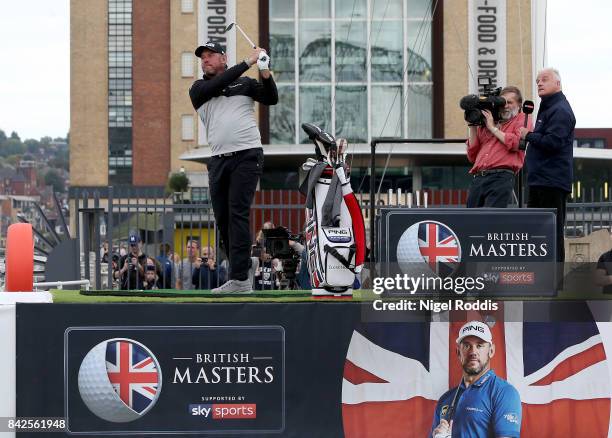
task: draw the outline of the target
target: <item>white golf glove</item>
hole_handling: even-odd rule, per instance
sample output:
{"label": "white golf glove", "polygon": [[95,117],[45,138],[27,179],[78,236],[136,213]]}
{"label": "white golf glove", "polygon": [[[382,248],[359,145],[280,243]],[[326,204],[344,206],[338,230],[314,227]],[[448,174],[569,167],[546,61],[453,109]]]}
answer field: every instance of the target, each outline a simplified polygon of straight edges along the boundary
{"label": "white golf glove", "polygon": [[259,55],[257,63],[259,70],[259,71],[268,70],[269,70],[270,58],[268,54],[264,51],[262,50],[259,54]]}

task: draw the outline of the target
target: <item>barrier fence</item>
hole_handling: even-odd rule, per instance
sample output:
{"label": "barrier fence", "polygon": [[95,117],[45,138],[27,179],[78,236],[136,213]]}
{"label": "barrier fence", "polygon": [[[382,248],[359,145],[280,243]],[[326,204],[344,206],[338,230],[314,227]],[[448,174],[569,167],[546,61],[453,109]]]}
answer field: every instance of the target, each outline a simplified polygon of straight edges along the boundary
{"label": "barrier fence", "polygon": [[[166,195],[153,189],[136,192],[130,188],[117,188],[109,187],[105,190],[75,190],[71,200],[75,214],[72,223],[71,232],[77,242],[78,254],[73,260],[65,260],[66,264],[75,263],[71,272],[80,273],[81,279],[90,280],[93,289],[117,288],[117,281],[113,278],[112,257],[129,250],[128,239],[131,234],[138,235],[142,242],[144,252],[161,262],[171,252],[176,260],[188,259],[187,244],[190,240],[197,240],[202,247],[210,246],[219,258],[219,243],[212,206],[206,196],[195,199],[180,193]],[[296,190],[265,190],[257,192],[251,210],[250,228],[254,242],[264,223],[270,222],[277,226],[284,226],[293,233],[300,233],[304,227],[304,197]],[[601,193],[582,191],[580,201],[590,198],[589,202],[567,202],[566,237],[582,237],[601,229],[609,229],[612,225],[612,203]],[[416,208],[439,207],[455,208],[465,206],[466,190],[428,190],[412,193],[397,189],[377,195],[375,210],[388,206],[402,206]],[[370,225],[369,193],[358,193],[357,197],[362,207],[366,228]],[[4,279],[4,249],[0,247],[0,285]],[[108,242],[108,255],[104,256],[103,243]],[[37,272],[36,281],[49,280]],[[41,262],[45,255],[37,255],[37,261]],[[174,287],[176,278],[171,278],[169,283]],[[77,278],[66,278],[60,280],[80,280]],[[168,279],[162,278],[164,285]]]}

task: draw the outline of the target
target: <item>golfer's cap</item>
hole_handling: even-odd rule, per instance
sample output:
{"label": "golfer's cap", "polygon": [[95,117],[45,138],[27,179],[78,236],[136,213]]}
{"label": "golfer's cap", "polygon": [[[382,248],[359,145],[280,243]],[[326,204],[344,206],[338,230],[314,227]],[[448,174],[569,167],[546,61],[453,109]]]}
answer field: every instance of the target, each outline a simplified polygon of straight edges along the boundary
{"label": "golfer's cap", "polygon": [[461,327],[458,334],[458,338],[455,340],[458,345],[466,337],[471,336],[475,336],[487,342],[492,343],[492,335],[490,329],[488,325],[482,322],[478,321],[470,321]]}
{"label": "golfer's cap", "polygon": [[196,48],[195,50],[195,54],[197,57],[201,57],[202,52],[205,50],[209,50],[213,52],[225,55],[225,49],[220,44],[213,42],[210,41],[205,44]]}
{"label": "golfer's cap", "polygon": [[135,244],[139,242],[140,242],[140,237],[137,235],[130,235],[129,238],[129,243],[131,244]]}

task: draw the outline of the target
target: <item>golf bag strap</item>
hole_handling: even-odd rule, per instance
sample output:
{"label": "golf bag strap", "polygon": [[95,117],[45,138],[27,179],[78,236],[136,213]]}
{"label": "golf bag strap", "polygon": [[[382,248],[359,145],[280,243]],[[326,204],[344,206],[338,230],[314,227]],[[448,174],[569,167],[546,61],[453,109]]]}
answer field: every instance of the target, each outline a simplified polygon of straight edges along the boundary
{"label": "golf bag strap", "polygon": [[337,251],[337,249],[326,244],[323,249],[328,252],[334,256],[343,266],[355,274],[355,268],[350,266],[350,261],[355,253],[355,248],[353,244],[349,249],[349,253],[348,260]]}

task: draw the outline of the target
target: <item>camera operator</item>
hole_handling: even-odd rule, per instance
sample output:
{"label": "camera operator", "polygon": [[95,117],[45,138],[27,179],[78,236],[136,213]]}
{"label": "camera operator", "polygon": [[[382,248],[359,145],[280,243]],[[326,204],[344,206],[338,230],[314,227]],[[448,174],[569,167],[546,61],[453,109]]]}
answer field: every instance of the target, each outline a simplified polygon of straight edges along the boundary
{"label": "camera operator", "polygon": [[224,267],[216,263],[215,253],[213,248],[207,246],[202,248],[201,257],[198,257],[195,262],[195,268],[193,272],[192,282],[196,289],[210,290],[218,287],[227,280],[227,272]]}
{"label": "camera operator", "polygon": [[253,246],[253,255],[258,256],[259,260],[258,266],[255,271],[253,289],[256,290],[278,290],[280,285],[277,273],[278,269],[280,266],[280,261],[277,259],[273,259],[272,255],[266,252],[266,248],[259,246]]}
{"label": "camera operator", "polygon": [[144,267],[146,263],[147,256],[142,252],[141,245],[141,241],[139,235],[129,235],[129,252],[124,256],[120,258],[119,263],[120,269],[114,273],[115,277],[121,280],[121,290],[139,290],[143,289],[145,272]]}
{"label": "camera operator", "polygon": [[493,114],[488,110],[481,111],[484,118],[484,126],[470,126],[469,138],[467,142],[467,156],[469,161],[474,164],[469,173],[474,176],[469,189],[467,204],[467,208],[488,207],[506,208],[511,200],[514,187],[515,175],[522,169],[525,153],[519,149],[520,135],[520,128],[524,126],[524,120],[526,115],[520,112],[523,99],[520,90],[512,85],[501,90],[500,94],[506,101],[505,106],[499,111],[499,122],[495,121]]}

